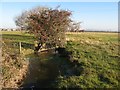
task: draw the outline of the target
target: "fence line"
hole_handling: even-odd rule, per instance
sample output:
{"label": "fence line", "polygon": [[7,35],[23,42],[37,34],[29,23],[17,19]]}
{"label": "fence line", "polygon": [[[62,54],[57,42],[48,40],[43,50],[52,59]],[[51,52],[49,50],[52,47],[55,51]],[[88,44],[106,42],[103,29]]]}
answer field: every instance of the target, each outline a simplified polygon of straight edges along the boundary
{"label": "fence line", "polygon": [[11,53],[20,53],[22,49],[22,48],[29,49],[34,49],[34,44],[27,43],[23,42],[17,42],[8,40],[10,41],[7,41],[5,39],[4,43],[6,43],[7,47],[9,47],[11,49]]}

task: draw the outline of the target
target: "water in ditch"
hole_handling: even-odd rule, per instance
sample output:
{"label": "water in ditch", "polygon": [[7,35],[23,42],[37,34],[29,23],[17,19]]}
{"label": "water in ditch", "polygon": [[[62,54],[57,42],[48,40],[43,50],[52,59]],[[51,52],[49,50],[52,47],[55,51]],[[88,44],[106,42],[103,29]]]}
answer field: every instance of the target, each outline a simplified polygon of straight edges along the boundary
{"label": "water in ditch", "polygon": [[42,52],[37,55],[33,54],[28,55],[27,57],[29,61],[29,64],[27,74],[24,80],[23,79],[23,84],[21,86],[22,89],[27,88],[46,88],[50,87],[51,83],[53,83],[54,82],[56,77],[57,77],[59,72],[58,73],[59,69],[58,71],[58,65],[54,62],[53,58],[54,60],[53,55],[54,55],[52,50],[47,52]]}

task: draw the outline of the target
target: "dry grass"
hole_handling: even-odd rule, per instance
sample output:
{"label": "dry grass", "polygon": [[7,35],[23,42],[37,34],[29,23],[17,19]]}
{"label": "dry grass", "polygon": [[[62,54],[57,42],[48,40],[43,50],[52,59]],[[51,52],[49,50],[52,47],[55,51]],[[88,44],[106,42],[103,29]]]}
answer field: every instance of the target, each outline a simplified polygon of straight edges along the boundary
{"label": "dry grass", "polygon": [[1,79],[2,88],[18,88],[21,83],[22,83],[21,81],[25,78],[28,66],[28,61],[27,63],[24,57],[24,56],[19,55],[15,54],[12,54],[9,47],[4,43],[2,43],[2,58],[1,62],[2,72],[2,81]]}

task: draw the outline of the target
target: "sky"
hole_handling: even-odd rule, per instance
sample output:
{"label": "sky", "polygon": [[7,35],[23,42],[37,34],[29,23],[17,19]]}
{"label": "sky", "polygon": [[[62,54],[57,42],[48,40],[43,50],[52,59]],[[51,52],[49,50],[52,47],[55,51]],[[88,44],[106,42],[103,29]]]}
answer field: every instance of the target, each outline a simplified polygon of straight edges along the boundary
{"label": "sky", "polygon": [[82,29],[91,30],[96,30],[113,31],[117,31],[118,29],[118,3],[116,2],[1,2],[0,5],[0,28],[16,28],[15,22],[14,21],[16,16],[19,16],[23,11],[32,9],[33,8],[37,6],[45,6],[54,8],[59,5],[60,5],[60,9],[63,9],[72,11],[72,17],[71,15],[72,20],[76,21],[77,22],[83,22],[81,23],[81,27]]}

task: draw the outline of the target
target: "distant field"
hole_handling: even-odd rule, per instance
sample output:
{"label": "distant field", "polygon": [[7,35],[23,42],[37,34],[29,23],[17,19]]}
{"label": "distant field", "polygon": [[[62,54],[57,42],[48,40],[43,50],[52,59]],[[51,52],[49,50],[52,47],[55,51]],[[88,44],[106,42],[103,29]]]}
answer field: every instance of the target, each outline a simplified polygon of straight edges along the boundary
{"label": "distant field", "polygon": [[73,37],[75,41],[76,40],[87,40],[85,39],[90,40],[94,40],[98,41],[96,40],[101,41],[106,41],[106,42],[108,41],[112,42],[110,41],[114,41],[118,42],[118,33],[111,33],[97,32],[88,32],[74,33],[68,33],[70,32],[66,33],[68,37],[72,39]]}
{"label": "distant field", "polygon": [[[57,87],[70,87],[91,88],[95,87],[102,88],[111,88],[115,87],[119,88],[118,84],[120,81],[120,79],[118,73],[120,70],[118,63],[120,63],[120,57],[118,53],[119,51],[118,49],[120,45],[119,46],[118,40],[119,42],[118,33],[112,33],[94,32],[87,32],[73,33],[67,32],[66,35],[67,42],[66,47],[68,51],[72,51],[73,53],[72,55],[75,61],[76,59],[81,65],[82,66],[75,68],[79,71],[79,75],[77,76],[71,76],[68,78],[61,76],[55,84],[54,82],[54,86]],[[20,41],[28,43],[34,43],[34,39],[33,35],[31,35],[23,33],[21,35],[21,33],[17,31],[18,32],[2,32],[2,35],[3,41],[6,40],[10,40],[18,42]],[[63,71],[63,75],[67,70],[64,69]],[[60,58],[59,60],[61,60]]]}
{"label": "distant field", "polygon": [[8,40],[16,42],[21,42],[19,41],[32,44],[34,43],[34,39],[33,35],[28,34],[28,33],[17,31],[2,31],[2,39]]}
{"label": "distant field", "polygon": [[[78,33],[74,32],[70,33],[72,32],[67,32],[66,34],[67,36],[65,37],[69,40],[74,40],[74,41],[87,39],[88,40],[95,40],[102,41],[100,40],[105,41],[113,41],[118,42],[118,33],[110,33],[96,32],[80,32]],[[34,39],[33,35],[30,35],[30,34],[18,31],[1,31],[3,39],[9,39],[17,41],[28,42],[29,43],[33,43]]]}

